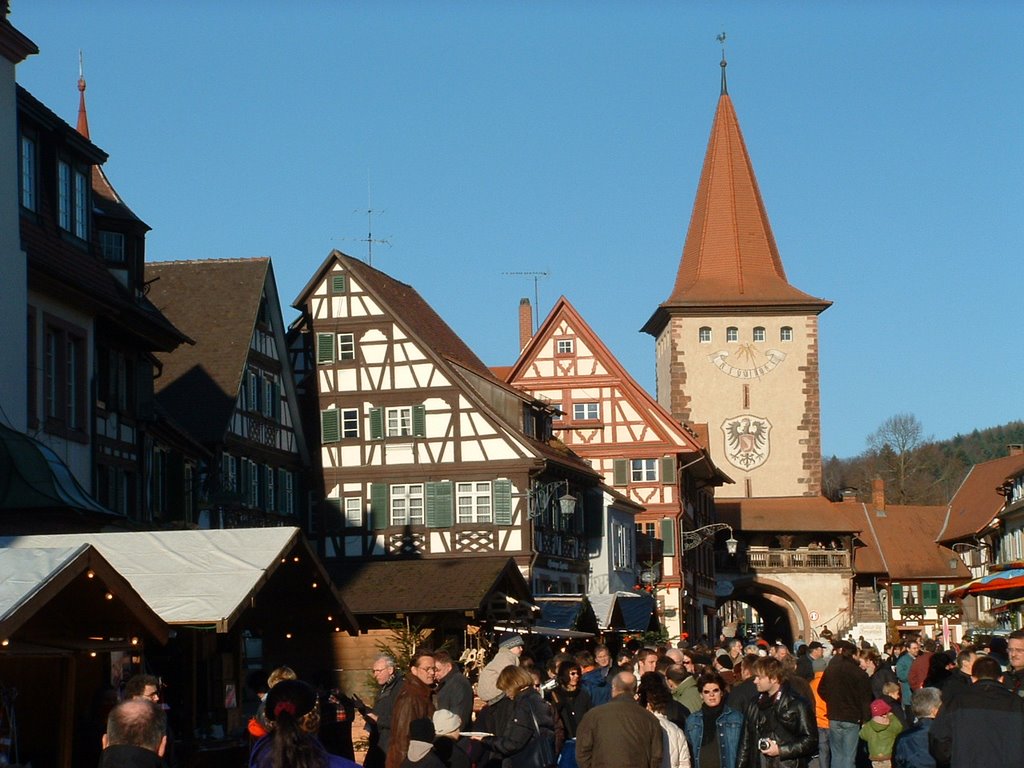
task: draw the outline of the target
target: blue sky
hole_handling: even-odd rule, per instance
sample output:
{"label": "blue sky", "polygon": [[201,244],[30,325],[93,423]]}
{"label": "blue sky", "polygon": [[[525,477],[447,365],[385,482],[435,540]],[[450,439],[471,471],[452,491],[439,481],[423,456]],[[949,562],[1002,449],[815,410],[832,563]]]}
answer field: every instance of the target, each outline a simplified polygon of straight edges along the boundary
{"label": "blue sky", "polygon": [[489,365],[510,364],[516,356],[518,299],[533,296],[533,281],[503,272],[546,271],[539,288],[542,317],[564,293],[642,385],[654,389],[653,339],[638,330],[671,291],[719,90],[719,32],[727,32],[729,87],[791,283],[835,303],[821,318],[822,432],[825,455],[853,456],[880,422],[901,411],[917,414],[929,436],[943,438],[1023,417],[1019,293],[1024,281],[1024,47],[1020,43],[1024,4],[1017,2],[430,2],[13,0],[11,21],[42,49],[19,68],[19,82],[70,123],[76,121],[78,50],[84,49],[92,139],[110,154],[106,173],[127,202],[153,229],[147,241],[150,260],[270,255],[287,305],[332,248],[366,257],[368,191],[375,216],[373,265],[414,286]]}

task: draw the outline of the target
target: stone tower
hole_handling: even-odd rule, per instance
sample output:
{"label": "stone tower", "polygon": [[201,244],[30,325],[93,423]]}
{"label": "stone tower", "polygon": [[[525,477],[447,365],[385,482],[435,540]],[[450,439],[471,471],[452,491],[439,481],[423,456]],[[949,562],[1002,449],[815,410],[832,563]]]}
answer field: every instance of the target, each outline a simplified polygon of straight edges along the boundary
{"label": "stone tower", "polygon": [[671,294],[655,311],[642,330],[656,337],[657,400],[682,422],[708,423],[713,460],[737,482],[717,489],[716,497],[732,498],[818,496],[821,488],[818,316],[831,302],[803,293],[788,282],[731,100],[727,92],[723,60],[722,87],[679,268]]}

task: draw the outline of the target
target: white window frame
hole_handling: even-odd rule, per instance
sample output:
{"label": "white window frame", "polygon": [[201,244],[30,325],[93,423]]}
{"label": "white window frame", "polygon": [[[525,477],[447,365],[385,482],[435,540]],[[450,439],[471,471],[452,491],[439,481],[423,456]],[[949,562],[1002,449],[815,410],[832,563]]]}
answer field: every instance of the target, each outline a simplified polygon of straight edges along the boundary
{"label": "white window frame", "polygon": [[736,326],[731,326],[726,329],[726,342],[738,342],[739,338],[739,330]]}
{"label": "white window frame", "polygon": [[342,501],[342,508],[343,522],[345,527],[359,527],[363,525],[363,500],[359,497],[345,497]]}
{"label": "white window frame", "polygon": [[569,355],[574,353],[574,339],[556,339],[556,354],[561,355]]}
{"label": "white window frame", "polygon": [[67,161],[58,160],[58,226],[65,231],[71,231],[72,225],[72,180],[72,167]]}
{"label": "white window frame", "polygon": [[656,482],[658,479],[658,460],[652,458],[630,459],[631,482]]}
{"label": "white window frame", "polygon": [[390,522],[391,526],[420,525],[425,525],[425,503],[424,486],[421,482],[411,484],[398,484],[390,486],[390,498],[389,502]]}
{"label": "white window frame", "polygon": [[353,333],[339,333],[337,336],[337,345],[338,361],[355,360],[355,338]]}
{"label": "white window frame", "polygon": [[340,431],[340,435],[342,439],[359,437],[360,414],[359,409],[353,408],[347,409],[341,409],[339,425]]}
{"label": "white window frame", "polygon": [[35,141],[30,137],[22,135],[20,139],[20,155],[21,163],[20,176],[21,184],[20,197],[21,205],[28,210],[37,211],[37,186],[36,177],[37,161],[37,149]]}
{"label": "white window frame", "polygon": [[573,419],[576,421],[596,421],[600,419],[600,402],[583,402],[573,404]]}
{"label": "white window frame", "polygon": [[707,326],[699,328],[698,335],[698,339],[700,343],[711,343],[712,339],[712,329]]}
{"label": "white window frame", "polygon": [[458,523],[491,523],[493,519],[492,486],[490,481],[473,481],[456,483],[456,510]]}
{"label": "white window frame", "polygon": [[409,406],[403,406],[401,407],[389,407],[385,409],[385,435],[388,437],[413,437],[413,409]]}
{"label": "white window frame", "polygon": [[764,327],[758,326],[753,329],[753,342],[764,342],[766,339],[766,332]]}
{"label": "white window frame", "polygon": [[789,342],[793,341],[793,328],[788,326],[783,326],[780,330],[780,341],[785,342]]}

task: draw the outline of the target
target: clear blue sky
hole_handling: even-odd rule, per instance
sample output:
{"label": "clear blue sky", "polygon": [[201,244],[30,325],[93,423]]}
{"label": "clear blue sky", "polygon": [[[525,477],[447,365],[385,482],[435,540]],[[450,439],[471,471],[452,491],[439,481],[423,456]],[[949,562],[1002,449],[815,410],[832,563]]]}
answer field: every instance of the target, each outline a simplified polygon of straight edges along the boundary
{"label": "clear blue sky", "polygon": [[542,317],[561,293],[567,296],[641,384],[653,390],[653,339],[637,331],[671,290],[719,90],[719,32],[726,31],[730,88],[789,278],[800,289],[835,302],[821,318],[823,452],[848,457],[863,451],[866,436],[895,412],[913,412],[936,439],[1024,417],[1020,295],[1024,280],[1024,3],[1016,2],[369,2],[13,0],[11,20],[42,49],[19,68],[19,81],[71,124],[76,120],[78,49],[84,49],[92,140],[110,153],[107,174],[133,210],[153,227],[147,246],[150,260],[270,255],[287,305],[332,248],[366,257],[368,178],[376,217],[372,234],[392,244],[374,248],[373,265],[416,287],[487,364],[511,364],[517,353],[517,308],[534,284],[507,271],[549,271],[539,288]]}

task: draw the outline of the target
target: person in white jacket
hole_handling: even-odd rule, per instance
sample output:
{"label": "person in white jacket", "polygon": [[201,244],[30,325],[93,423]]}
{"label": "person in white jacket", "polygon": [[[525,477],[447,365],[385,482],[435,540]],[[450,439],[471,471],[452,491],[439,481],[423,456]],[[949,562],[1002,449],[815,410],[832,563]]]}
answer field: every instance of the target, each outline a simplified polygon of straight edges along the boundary
{"label": "person in white jacket", "polygon": [[689,748],[684,731],[677,725],[668,719],[666,711],[673,700],[667,684],[646,685],[643,679],[638,689],[638,702],[655,716],[663,732],[663,751],[661,768],[691,768]]}
{"label": "person in white jacket", "polygon": [[497,653],[493,659],[481,670],[477,684],[477,696],[490,705],[504,696],[503,692],[498,689],[496,684],[498,676],[503,669],[508,666],[519,666],[519,658],[524,648],[524,641],[520,634],[507,633],[501,636]]}

